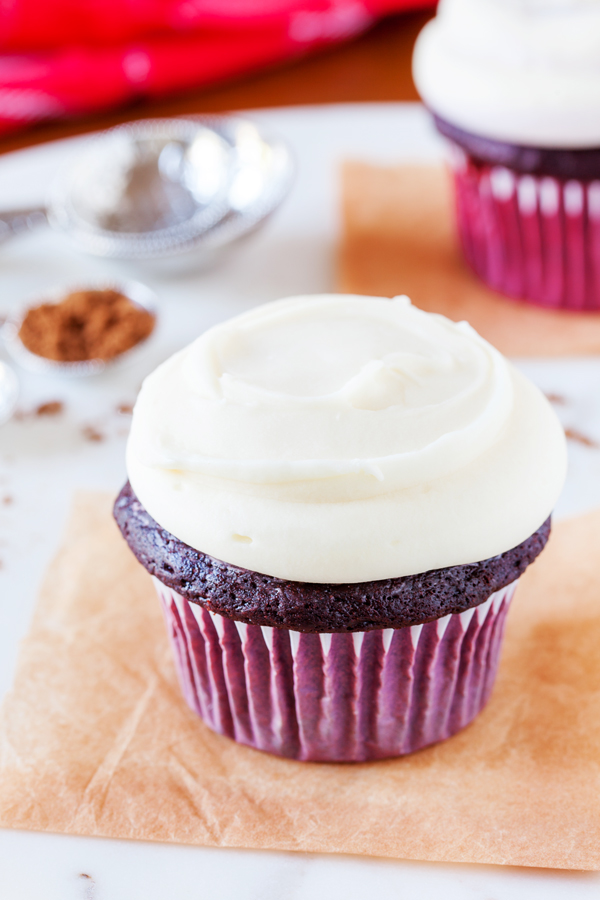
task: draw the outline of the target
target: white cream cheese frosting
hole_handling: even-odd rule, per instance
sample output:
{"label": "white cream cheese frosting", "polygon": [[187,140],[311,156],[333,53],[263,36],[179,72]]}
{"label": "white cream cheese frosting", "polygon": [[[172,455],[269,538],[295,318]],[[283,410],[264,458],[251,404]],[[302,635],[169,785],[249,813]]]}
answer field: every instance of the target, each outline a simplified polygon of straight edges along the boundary
{"label": "white cream cheese frosting", "polygon": [[527,146],[566,148],[600,147],[600,0],[440,0],[437,16],[425,26],[416,43],[413,61],[414,80],[423,100],[435,112],[454,125],[484,137]]}
{"label": "white cream cheese frosting", "polygon": [[566,465],[565,439],[560,424],[545,397],[469,326],[417,310],[406,297],[388,299],[343,295],[295,297],[266,305],[212,328],[146,378],[136,404],[127,453],[128,474],[135,493],[154,519],[183,542],[220,560],[265,574],[296,581],[346,583],[398,577],[441,567],[483,560],[516,546],[534,532],[550,514],[562,486]]}

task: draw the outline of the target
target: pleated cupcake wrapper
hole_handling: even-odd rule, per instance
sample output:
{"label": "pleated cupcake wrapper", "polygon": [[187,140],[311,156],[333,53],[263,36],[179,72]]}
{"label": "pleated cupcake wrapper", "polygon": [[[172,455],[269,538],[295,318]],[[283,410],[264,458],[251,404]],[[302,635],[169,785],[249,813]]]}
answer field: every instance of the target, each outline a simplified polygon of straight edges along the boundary
{"label": "pleated cupcake wrapper", "polygon": [[578,310],[600,310],[600,179],[588,182],[522,174],[504,167],[476,164],[461,148],[453,146],[452,161],[455,182],[458,229],[466,260],[480,278],[495,290],[548,308]]}
{"label": "pleated cupcake wrapper", "polygon": [[204,610],[154,579],[165,615],[182,689],[188,705],[215,731],[248,746],[298,760],[362,761],[403,755],[450,736],[468,724],[487,703],[495,679],[506,613],[516,586],[516,582],[495,593],[480,606],[419,626],[342,634],[311,634],[241,623]]}

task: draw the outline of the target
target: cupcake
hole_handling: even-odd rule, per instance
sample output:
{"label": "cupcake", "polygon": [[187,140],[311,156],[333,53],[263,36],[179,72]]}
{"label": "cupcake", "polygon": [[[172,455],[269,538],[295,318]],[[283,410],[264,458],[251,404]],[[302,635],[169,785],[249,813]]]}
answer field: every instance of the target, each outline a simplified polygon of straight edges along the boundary
{"label": "cupcake", "polygon": [[505,617],[519,577],[543,549],[550,531],[550,514],[563,483],[566,455],[563,431],[546,398],[468,325],[417,310],[406,297],[388,299],[324,294],[273,302],[214,327],[146,378],[135,407],[127,452],[128,481],[115,503],[115,517],[128,546],[153,578],[164,610],[183,692],[190,707],[215,731],[252,747],[299,760],[359,761],[402,755],[448,737],[469,723],[484,706],[493,687]]}
{"label": "cupcake", "polygon": [[600,68],[600,2],[590,0],[441,0],[436,18],[427,24],[417,40],[413,62],[414,80],[423,99],[435,117],[437,128],[451,143],[459,235],[466,260],[480,278],[497,291],[544,307],[583,311],[600,309]]}

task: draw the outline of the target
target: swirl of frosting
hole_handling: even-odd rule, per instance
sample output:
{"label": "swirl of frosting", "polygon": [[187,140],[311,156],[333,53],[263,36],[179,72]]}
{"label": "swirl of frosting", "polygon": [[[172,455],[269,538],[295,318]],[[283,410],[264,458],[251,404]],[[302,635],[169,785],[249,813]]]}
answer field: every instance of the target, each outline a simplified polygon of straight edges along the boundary
{"label": "swirl of frosting", "polygon": [[164,363],[145,380],[136,404],[127,454],[128,475],[135,493],[157,522],[185,543],[220,560],[271,576],[318,583],[346,583],[397,577],[436,568],[482,560],[518,545],[548,517],[561,488],[565,470],[565,440],[559,424],[545,397],[465,322],[457,324],[414,308],[406,297],[391,299],[338,295],[293,298],[265,305],[213,328]]}
{"label": "swirl of frosting", "polygon": [[413,64],[415,83],[425,103],[437,114],[460,128],[490,139],[529,146],[564,149],[600,147],[600,139],[600,6],[599,0],[441,0],[436,17],[424,27],[416,43]]}

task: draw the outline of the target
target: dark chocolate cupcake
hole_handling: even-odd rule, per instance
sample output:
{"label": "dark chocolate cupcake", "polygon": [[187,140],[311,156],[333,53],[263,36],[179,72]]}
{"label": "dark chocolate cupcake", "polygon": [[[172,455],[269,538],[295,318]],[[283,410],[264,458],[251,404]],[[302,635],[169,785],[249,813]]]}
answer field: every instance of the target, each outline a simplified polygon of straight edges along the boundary
{"label": "dark chocolate cupcake", "polygon": [[467,262],[489,286],[507,295],[550,308],[582,310],[600,310],[600,121],[596,113],[600,102],[600,77],[596,66],[600,47],[600,5],[592,3],[504,2],[498,0],[441,0],[437,17],[425,27],[417,42],[414,60],[415,81],[423,99],[433,113],[438,130],[451,142],[459,236]]}
{"label": "dark chocolate cupcake", "polygon": [[325,296],[273,303],[217,327],[159,368],[144,384],[135,412],[128,452],[129,480],[115,503],[115,518],[133,553],[154,578],[169,626],[180,679],[187,702],[214,730],[251,746],[296,759],[354,761],[401,755],[448,737],[471,721],[487,701],[495,678],[505,616],[519,576],[543,549],[549,535],[549,514],[564,478],[565,452],[562,431],[544,397],[470,328],[412,308],[407,300]]}

